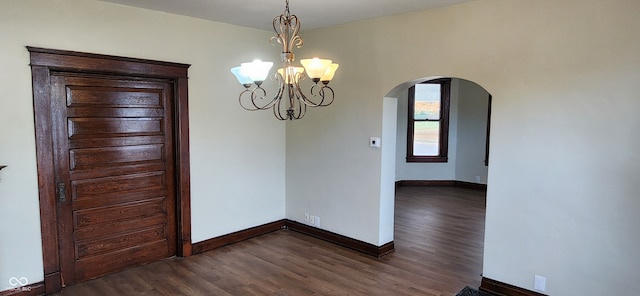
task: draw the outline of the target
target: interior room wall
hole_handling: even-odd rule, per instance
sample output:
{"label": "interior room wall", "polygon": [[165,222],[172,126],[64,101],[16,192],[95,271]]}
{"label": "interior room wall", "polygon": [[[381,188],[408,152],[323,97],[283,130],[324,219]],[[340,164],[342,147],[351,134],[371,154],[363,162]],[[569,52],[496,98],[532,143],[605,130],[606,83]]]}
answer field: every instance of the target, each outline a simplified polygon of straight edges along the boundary
{"label": "interior room wall", "polygon": [[394,219],[393,210],[395,206],[395,178],[396,172],[395,168],[396,146],[396,130],[398,110],[397,112],[398,99],[393,97],[385,97],[383,103],[382,126],[382,138],[386,141],[381,148],[381,162],[380,203],[379,218],[380,216],[379,243],[385,243],[393,240],[393,235]]}
{"label": "interior room wall", "polygon": [[[450,120],[448,148],[449,160],[445,163],[406,163],[408,111],[408,86],[399,91],[397,130],[396,155],[395,169],[396,173],[396,181],[405,180],[454,180],[475,183],[486,184],[488,171],[483,161],[486,141],[486,132],[488,93],[480,86],[464,79],[452,78],[450,97]],[[476,181],[476,176],[480,177],[480,181]]]}
{"label": "interior room wall", "polygon": [[448,161],[441,163],[410,163],[406,161],[407,151],[408,100],[408,87],[401,92],[401,96],[398,101],[398,112],[396,146],[396,181],[405,180],[455,180],[456,174],[456,170],[458,127],[458,121],[459,87],[459,79],[452,79],[450,89],[449,135],[448,136]]}
{"label": "interior room wall", "polygon": [[383,242],[381,211],[377,206],[383,194],[380,189],[381,152],[368,147],[367,138],[381,133],[384,96],[398,85],[416,78],[436,75],[462,78],[478,83],[493,95],[491,147],[491,164],[489,168],[483,276],[532,290],[535,274],[546,277],[546,293],[553,295],[633,295],[640,287],[636,277],[640,257],[634,255],[640,247],[639,189],[636,185],[640,170],[640,140],[637,136],[640,120],[636,113],[640,108],[640,33],[639,2],[634,0],[574,0],[540,1],[480,0],[444,8],[359,22],[304,32],[306,56],[328,56],[342,64],[332,84],[337,94],[335,105],[319,110],[315,108],[304,121],[287,124],[287,217],[298,220],[300,212],[313,212],[322,217],[322,228],[372,243]]}
{"label": "interior room wall", "polygon": [[229,71],[232,66],[258,57],[276,60],[280,55],[268,42],[269,32],[95,1],[77,0],[5,0],[0,2],[0,100],[0,164],[9,165],[0,172],[0,291],[11,288],[8,281],[12,277],[26,277],[30,283],[42,281],[43,277],[32,99],[28,46],[78,51],[191,64],[189,71],[189,98],[191,165],[192,237],[195,242],[274,221],[283,219],[285,214],[285,125],[273,119],[271,112],[246,112],[238,106],[237,98],[242,88]]}
{"label": "interior room wall", "polygon": [[456,139],[457,143],[456,147],[455,180],[473,183],[487,184],[488,167],[484,164],[485,157],[487,133],[488,106],[489,102],[489,93],[483,88],[475,83],[465,80],[458,80],[459,85],[458,121],[457,135]]}

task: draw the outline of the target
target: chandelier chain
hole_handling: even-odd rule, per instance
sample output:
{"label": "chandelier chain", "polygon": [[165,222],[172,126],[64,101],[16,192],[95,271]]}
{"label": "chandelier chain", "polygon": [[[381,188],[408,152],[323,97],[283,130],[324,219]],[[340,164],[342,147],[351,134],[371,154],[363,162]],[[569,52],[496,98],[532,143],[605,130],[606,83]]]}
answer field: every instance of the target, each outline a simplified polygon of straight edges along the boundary
{"label": "chandelier chain", "polygon": [[286,0],[286,3],[285,14],[287,17],[287,19],[290,15],[289,2],[289,0]]}

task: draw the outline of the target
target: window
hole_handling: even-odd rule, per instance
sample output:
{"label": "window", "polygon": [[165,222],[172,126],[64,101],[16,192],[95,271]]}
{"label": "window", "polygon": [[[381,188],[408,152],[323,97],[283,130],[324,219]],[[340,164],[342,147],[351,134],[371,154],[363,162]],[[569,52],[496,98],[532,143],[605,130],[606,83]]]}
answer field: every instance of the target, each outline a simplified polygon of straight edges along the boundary
{"label": "window", "polygon": [[409,108],[407,142],[407,162],[448,162],[448,144],[449,108],[450,79],[438,79],[417,84],[409,89]]}

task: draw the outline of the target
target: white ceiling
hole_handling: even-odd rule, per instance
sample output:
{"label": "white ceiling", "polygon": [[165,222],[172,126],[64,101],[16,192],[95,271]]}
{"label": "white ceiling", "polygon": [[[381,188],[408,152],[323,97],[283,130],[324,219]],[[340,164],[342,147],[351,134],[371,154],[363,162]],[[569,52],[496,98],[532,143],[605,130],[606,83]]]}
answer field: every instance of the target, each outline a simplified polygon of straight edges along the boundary
{"label": "white ceiling", "polygon": [[[272,30],[272,21],[274,17],[283,13],[285,6],[285,0],[100,0],[102,1],[166,12],[265,30]],[[290,0],[290,10],[291,14],[297,15],[300,20],[302,30],[311,29],[346,23],[379,17],[399,14],[455,4],[473,0],[312,0]]]}

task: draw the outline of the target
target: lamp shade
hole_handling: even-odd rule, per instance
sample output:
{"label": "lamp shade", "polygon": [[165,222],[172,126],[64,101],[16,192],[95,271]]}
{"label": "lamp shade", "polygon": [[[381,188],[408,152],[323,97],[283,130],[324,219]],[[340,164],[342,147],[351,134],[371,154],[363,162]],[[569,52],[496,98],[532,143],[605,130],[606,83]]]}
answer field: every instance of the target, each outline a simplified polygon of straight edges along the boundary
{"label": "lamp shade", "polygon": [[284,78],[284,82],[287,84],[292,84],[295,80],[298,73],[303,73],[305,68],[301,67],[287,67],[286,70],[287,68],[286,74],[282,67],[277,70],[280,75]]}
{"label": "lamp shade", "polygon": [[253,80],[247,75],[243,73],[241,65],[236,67],[232,68],[231,71],[235,76],[240,84],[245,85],[254,83],[253,82]]}
{"label": "lamp shade", "polygon": [[249,77],[253,82],[257,82],[257,81],[261,82],[265,80],[273,64],[272,62],[263,62],[259,60],[254,60],[253,62],[247,63],[241,63],[241,69],[240,73]]}
{"label": "lamp shade", "polygon": [[299,61],[304,67],[309,78],[314,79],[318,79],[322,77],[326,71],[327,68],[331,65],[332,61],[327,59],[321,59],[316,57],[311,59],[303,59]]}
{"label": "lamp shade", "polygon": [[330,81],[332,80],[335,73],[339,66],[339,64],[332,63],[328,68],[327,68],[324,74],[321,78],[321,81]]}

